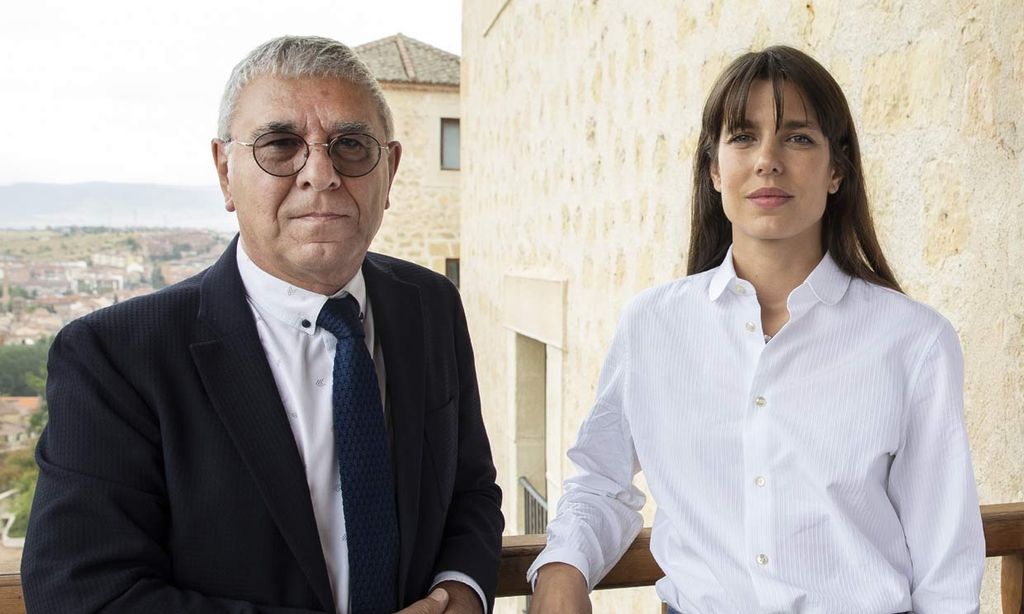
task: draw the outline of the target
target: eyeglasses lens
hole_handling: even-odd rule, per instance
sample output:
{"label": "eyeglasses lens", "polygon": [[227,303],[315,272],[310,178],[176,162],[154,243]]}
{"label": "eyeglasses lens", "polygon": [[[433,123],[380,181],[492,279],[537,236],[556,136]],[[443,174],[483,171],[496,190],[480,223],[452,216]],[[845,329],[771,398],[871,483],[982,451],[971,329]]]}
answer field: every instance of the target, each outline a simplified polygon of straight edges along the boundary
{"label": "eyeglasses lens", "polygon": [[376,140],[368,135],[356,134],[340,135],[331,142],[330,155],[335,169],[344,176],[355,177],[367,174],[376,166],[381,154],[380,147]]}
{"label": "eyeglasses lens", "polygon": [[253,152],[257,162],[262,169],[270,174],[278,176],[289,176],[295,174],[303,166],[308,155],[308,149],[305,141],[295,134],[272,132],[261,135],[253,144]]}
{"label": "eyeglasses lens", "polygon": [[[271,132],[259,136],[253,144],[253,152],[257,163],[266,172],[272,175],[283,177],[294,175],[302,169],[309,155],[309,147],[304,139],[297,135],[285,132]],[[348,134],[337,137],[330,142],[328,152],[335,170],[343,176],[356,177],[366,175],[375,168],[381,155],[379,144],[372,136],[360,134]]]}

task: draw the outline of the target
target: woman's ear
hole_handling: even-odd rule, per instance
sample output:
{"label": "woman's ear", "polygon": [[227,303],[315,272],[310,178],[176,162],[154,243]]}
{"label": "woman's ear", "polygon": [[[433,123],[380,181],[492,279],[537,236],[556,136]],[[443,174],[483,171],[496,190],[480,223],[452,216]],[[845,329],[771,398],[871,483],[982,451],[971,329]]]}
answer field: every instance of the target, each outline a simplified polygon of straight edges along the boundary
{"label": "woman's ear", "polygon": [[709,166],[709,170],[713,185],[714,189],[721,194],[721,177],[716,159],[712,159]]}
{"label": "woman's ear", "polygon": [[828,190],[828,194],[836,194],[840,186],[842,180],[842,176],[835,167],[833,164],[831,171],[831,175]]}

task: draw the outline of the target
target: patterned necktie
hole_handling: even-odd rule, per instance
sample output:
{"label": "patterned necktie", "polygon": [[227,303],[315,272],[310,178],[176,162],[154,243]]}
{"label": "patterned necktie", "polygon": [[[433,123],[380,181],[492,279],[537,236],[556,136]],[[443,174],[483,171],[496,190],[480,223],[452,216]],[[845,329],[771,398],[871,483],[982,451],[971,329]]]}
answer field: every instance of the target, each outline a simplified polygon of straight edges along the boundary
{"label": "patterned necktie", "polygon": [[349,562],[349,597],[351,614],[390,614],[396,611],[399,540],[393,480],[385,422],[375,367],[365,344],[363,327],[359,317],[359,304],[353,296],[347,295],[342,298],[329,299],[320,312],[316,323],[338,338],[333,369],[333,418],[336,452],[339,463]]}

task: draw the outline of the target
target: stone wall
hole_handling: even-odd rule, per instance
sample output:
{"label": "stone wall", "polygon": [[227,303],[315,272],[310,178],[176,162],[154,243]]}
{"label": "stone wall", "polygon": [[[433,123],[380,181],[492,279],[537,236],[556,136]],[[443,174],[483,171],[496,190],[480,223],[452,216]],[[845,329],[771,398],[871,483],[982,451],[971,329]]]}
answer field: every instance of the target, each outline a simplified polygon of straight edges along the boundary
{"label": "stone wall", "polygon": [[403,153],[390,196],[390,208],[385,212],[384,221],[370,249],[415,262],[443,274],[446,258],[459,258],[460,188],[460,171],[440,169],[440,118],[460,118],[460,92],[457,86],[411,85],[384,82],[383,88],[394,117],[396,139],[402,143]]}
{"label": "stone wall", "polygon": [[[485,415],[506,499],[506,516],[515,519],[520,500],[513,480],[520,446],[510,385],[518,368],[514,342],[524,310],[545,329],[558,328],[558,344],[548,343],[547,494],[553,500],[571,467],[564,455],[592,401],[599,369],[624,301],[644,288],[684,275],[689,226],[692,154],[698,133],[700,108],[713,80],[732,58],[751,48],[782,42],[808,51],[833,72],[849,98],[861,138],[868,184],[884,249],[909,295],[936,307],[954,323],[963,341],[966,370],[966,412],[981,502],[1024,501],[1024,265],[1024,4],[1020,0],[848,3],[830,2],[565,0],[482,0],[464,3],[462,79],[463,110],[462,289],[475,347]],[[656,612],[653,589],[594,593],[595,612]],[[998,562],[990,559],[983,595],[983,612],[998,612]],[[564,289],[535,299],[515,290],[554,282]]]}

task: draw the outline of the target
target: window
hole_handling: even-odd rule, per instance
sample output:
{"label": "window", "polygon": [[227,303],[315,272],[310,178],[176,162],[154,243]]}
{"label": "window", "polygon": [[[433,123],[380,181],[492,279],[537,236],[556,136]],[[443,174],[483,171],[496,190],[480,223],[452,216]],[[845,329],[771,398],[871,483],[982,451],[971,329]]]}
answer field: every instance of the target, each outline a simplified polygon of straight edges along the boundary
{"label": "window", "polygon": [[457,288],[459,288],[460,280],[460,270],[459,266],[460,262],[459,259],[452,259],[450,258],[445,260],[445,274]]}
{"label": "window", "polygon": [[458,170],[460,167],[460,120],[457,118],[441,118],[441,169],[446,170]]}

